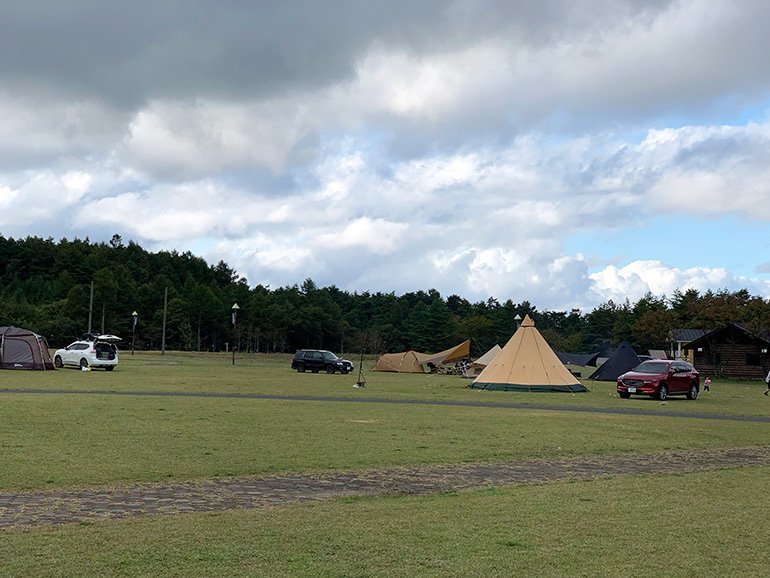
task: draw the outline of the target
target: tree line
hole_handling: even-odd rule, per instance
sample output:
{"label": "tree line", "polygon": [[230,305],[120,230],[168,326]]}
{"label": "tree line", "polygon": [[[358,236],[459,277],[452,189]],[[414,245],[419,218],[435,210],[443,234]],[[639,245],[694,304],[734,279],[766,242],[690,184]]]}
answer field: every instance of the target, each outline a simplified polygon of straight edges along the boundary
{"label": "tree line", "polygon": [[[441,351],[470,337],[473,357],[480,355],[495,344],[504,345],[516,329],[516,317],[530,315],[549,344],[556,350],[577,353],[600,351],[626,340],[638,349],[670,349],[670,330],[686,328],[711,330],[735,321],[761,336],[770,328],[770,302],[747,291],[677,291],[671,296],[646,295],[634,303],[608,301],[589,311],[540,311],[530,302],[499,301],[493,297],[476,303],[454,294],[445,297],[433,289],[405,293],[347,292],[334,286],[319,287],[309,278],[298,284],[276,288],[260,285],[252,286],[222,260],[214,266],[189,252],[163,251],[150,253],[131,240],[126,245],[118,234],[106,243],[77,239],[7,238],[0,235],[0,324],[26,327],[46,337],[53,348],[65,345],[90,330],[119,334],[129,346],[133,335],[137,349],[167,349],[194,351],[218,351],[235,347],[244,352],[291,352],[299,348],[323,348],[340,352]],[[137,313],[136,327],[132,314]]]}

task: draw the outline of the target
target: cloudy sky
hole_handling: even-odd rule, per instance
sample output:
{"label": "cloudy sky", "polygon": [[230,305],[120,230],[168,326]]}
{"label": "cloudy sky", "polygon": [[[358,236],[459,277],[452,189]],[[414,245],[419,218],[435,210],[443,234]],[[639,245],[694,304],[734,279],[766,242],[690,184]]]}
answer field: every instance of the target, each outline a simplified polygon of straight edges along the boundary
{"label": "cloudy sky", "polygon": [[675,289],[747,289],[754,295],[770,296],[770,4],[764,0],[392,0],[190,1],[174,0],[0,0],[0,235],[108,240],[116,233],[151,250],[191,251],[213,263],[224,259],[253,285],[285,286],[311,278],[319,285],[354,291],[402,292],[431,288],[470,299],[528,300],[540,309],[590,308],[609,299],[634,301],[646,293],[671,295]]}

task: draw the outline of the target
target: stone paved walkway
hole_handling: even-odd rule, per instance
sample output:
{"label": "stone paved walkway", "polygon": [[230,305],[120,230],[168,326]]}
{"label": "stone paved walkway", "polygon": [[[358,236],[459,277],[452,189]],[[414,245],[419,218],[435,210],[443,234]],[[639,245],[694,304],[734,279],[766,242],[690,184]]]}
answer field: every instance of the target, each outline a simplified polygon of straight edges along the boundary
{"label": "stone paved walkway", "polygon": [[262,508],[296,502],[316,501],[348,496],[371,496],[389,494],[425,494],[485,487],[573,480],[590,480],[613,475],[677,473],[740,467],[770,465],[770,445],[749,448],[671,452],[648,455],[601,456],[545,461],[540,460],[357,472],[261,477],[236,477],[171,484],[150,484],[104,489],[68,490],[33,493],[0,493],[0,529],[122,518],[128,516],[229,510],[236,508]]}

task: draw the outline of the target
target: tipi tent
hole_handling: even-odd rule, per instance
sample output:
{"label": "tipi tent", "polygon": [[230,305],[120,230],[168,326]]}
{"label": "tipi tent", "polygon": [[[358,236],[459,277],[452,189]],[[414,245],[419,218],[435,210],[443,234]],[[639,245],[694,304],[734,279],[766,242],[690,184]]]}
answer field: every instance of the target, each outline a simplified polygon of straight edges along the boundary
{"label": "tipi tent", "polygon": [[53,370],[54,368],[45,338],[28,330],[14,327],[0,327],[0,369]]}
{"label": "tipi tent", "polygon": [[429,369],[429,364],[438,365],[459,361],[469,356],[470,352],[470,340],[467,340],[458,345],[438,353],[434,354],[428,354],[416,352],[412,350],[398,353],[382,354],[372,369],[376,371],[407,372],[412,373],[426,373]]}
{"label": "tipi tent", "polygon": [[483,355],[468,365],[466,370],[464,376],[470,379],[473,379],[479,375],[499,353],[502,349],[498,343]]}
{"label": "tipi tent", "polygon": [[618,347],[603,364],[601,364],[587,379],[602,381],[615,381],[617,377],[638,365],[641,361],[628,342],[624,341]]}
{"label": "tipi tent", "polygon": [[468,387],[483,389],[514,391],[549,392],[583,392],[588,391],[569,371],[559,359],[536,328],[533,320],[527,315],[520,326],[500,352]]}

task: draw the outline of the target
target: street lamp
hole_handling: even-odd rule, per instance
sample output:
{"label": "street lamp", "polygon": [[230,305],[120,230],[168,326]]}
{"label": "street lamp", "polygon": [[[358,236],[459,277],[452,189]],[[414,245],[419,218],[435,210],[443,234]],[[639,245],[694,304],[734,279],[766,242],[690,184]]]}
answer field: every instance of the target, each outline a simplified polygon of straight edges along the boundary
{"label": "street lamp", "polygon": [[135,341],[135,333],[137,322],[138,317],[138,313],[134,310],[132,313],[133,322],[132,329],[132,349],[131,354],[134,355]]}
{"label": "street lamp", "polygon": [[521,320],[522,320],[521,316],[517,313],[515,317],[514,318],[515,321],[517,326],[517,330],[520,326]]}
{"label": "street lamp", "polygon": [[234,341],[232,349],[232,364],[235,365],[236,352],[235,341],[236,330],[237,320],[237,314],[239,307],[237,303],[234,303],[231,309],[232,311],[232,315],[233,335]]}

